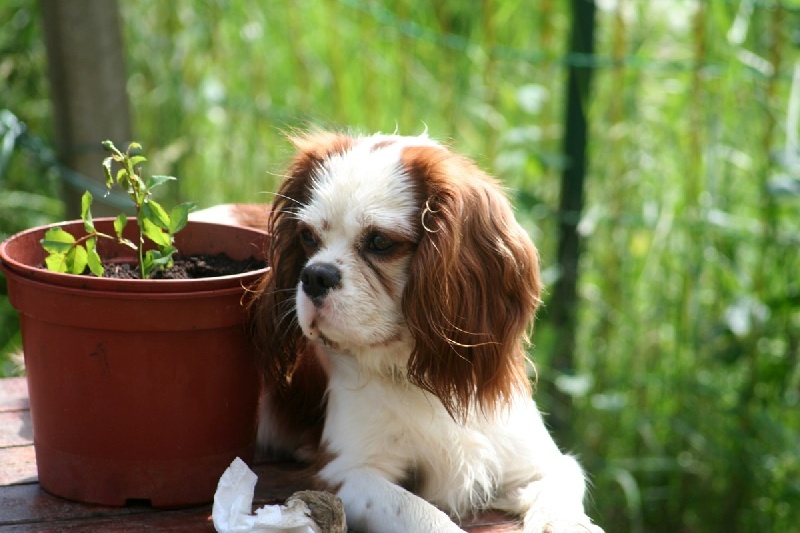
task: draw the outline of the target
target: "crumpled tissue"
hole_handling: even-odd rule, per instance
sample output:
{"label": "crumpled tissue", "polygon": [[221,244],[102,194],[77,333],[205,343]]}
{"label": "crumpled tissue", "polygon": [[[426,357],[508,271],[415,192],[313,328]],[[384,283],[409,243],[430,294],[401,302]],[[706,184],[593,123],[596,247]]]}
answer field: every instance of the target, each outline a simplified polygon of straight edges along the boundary
{"label": "crumpled tissue", "polygon": [[320,533],[320,530],[310,515],[310,510],[304,502],[299,500],[292,500],[288,506],[274,505],[261,507],[255,511],[255,516],[251,512],[253,499],[257,478],[244,461],[237,457],[223,474],[220,479],[214,498],[212,513],[213,524],[218,533]]}

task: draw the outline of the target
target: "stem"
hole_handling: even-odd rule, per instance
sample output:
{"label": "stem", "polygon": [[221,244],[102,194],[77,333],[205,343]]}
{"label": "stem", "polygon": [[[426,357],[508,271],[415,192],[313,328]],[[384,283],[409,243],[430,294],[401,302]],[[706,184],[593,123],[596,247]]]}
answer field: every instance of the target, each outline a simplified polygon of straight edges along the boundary
{"label": "stem", "polygon": [[141,279],[147,279],[144,262],[144,233],[142,223],[141,210],[147,195],[147,191],[138,173],[136,173],[134,166],[130,164],[130,160],[126,158],[126,165],[128,172],[130,182],[131,190],[130,194],[134,202],[138,232],[138,262]]}
{"label": "stem", "polygon": [[141,228],[139,228],[139,237],[138,256],[140,273],[141,279],[146,279],[146,274],[144,264],[144,241]]}
{"label": "stem", "polygon": [[76,239],[73,245],[78,245],[82,244],[88,240],[92,238],[101,237],[111,239],[115,239],[112,236],[98,232],[93,232],[95,233],[88,234]]}
{"label": "stem", "polygon": [[138,252],[138,261],[141,279],[146,279],[146,275],[144,263],[144,240],[143,223],[141,217],[141,204],[137,197],[135,200],[135,205],[138,234],[138,240],[137,244]]}

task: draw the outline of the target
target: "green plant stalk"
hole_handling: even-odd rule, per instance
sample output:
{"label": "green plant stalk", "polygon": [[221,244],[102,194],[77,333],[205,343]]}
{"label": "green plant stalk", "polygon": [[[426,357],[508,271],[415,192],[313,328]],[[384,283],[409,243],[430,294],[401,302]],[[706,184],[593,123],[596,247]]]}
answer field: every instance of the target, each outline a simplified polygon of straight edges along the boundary
{"label": "green plant stalk", "polygon": [[147,277],[144,264],[144,238],[142,228],[140,223],[142,206],[147,197],[141,194],[141,181],[140,176],[130,161],[130,158],[125,158],[125,164],[131,183],[132,196],[136,213],[138,231],[137,248],[140,273],[143,280]]}
{"label": "green plant stalk", "polygon": [[[141,215],[142,206],[146,199],[146,194],[142,194],[143,184],[135,166],[129,153],[124,154],[114,146],[112,142],[107,140],[103,142],[103,147],[112,153],[114,159],[122,164],[127,176],[129,184],[128,192],[133,202],[136,215],[138,230],[137,246],[138,264],[141,278],[146,280],[147,276],[144,261],[144,236],[142,228]],[[128,153],[132,149],[129,145]]]}

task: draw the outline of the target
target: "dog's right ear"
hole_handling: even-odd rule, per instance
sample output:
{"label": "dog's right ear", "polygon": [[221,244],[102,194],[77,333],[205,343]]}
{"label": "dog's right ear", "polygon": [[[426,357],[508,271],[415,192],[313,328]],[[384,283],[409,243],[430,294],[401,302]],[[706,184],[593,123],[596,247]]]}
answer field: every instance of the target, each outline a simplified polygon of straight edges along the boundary
{"label": "dog's right ear", "polygon": [[308,204],[313,184],[313,177],[331,156],[346,151],[355,141],[347,135],[317,130],[289,138],[297,149],[274,199],[267,226],[270,237],[269,247],[266,254],[269,270],[256,286],[255,293],[249,304],[251,326],[266,384],[272,386],[282,387],[287,385],[297,365],[299,355],[305,351],[307,342],[297,322],[295,297],[301,271],[307,260],[304,250],[298,241],[297,213],[299,209]]}
{"label": "dog's right ear", "polygon": [[410,267],[402,303],[406,322],[416,341],[408,363],[408,380],[438,397],[454,420],[463,421],[476,406],[486,412],[492,412],[522,395],[531,395],[525,361],[527,331],[539,302],[541,287],[537,251],[523,228],[517,223],[511,206],[498,182],[479,169],[474,163],[441,147],[407,147],[402,155],[405,169],[420,189],[421,236]]}

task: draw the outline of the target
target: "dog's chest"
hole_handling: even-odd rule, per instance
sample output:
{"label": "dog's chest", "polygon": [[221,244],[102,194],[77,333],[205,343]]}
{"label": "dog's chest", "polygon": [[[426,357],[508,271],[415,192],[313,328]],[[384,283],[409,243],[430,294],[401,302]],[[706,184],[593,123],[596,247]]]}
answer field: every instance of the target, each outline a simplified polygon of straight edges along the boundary
{"label": "dog's chest", "polygon": [[[500,479],[502,469],[497,451],[488,437],[492,432],[491,424],[483,419],[470,419],[464,424],[458,424],[449,415],[436,398],[413,386],[373,380],[359,385],[332,389],[329,399],[329,418],[325,435],[329,440],[338,437],[343,448],[383,472],[387,478],[447,510],[457,511],[468,501],[473,503],[490,498]],[[347,427],[347,432],[336,436],[337,428]]]}

